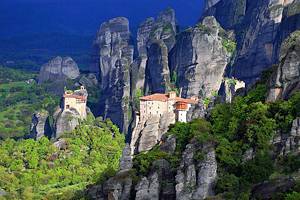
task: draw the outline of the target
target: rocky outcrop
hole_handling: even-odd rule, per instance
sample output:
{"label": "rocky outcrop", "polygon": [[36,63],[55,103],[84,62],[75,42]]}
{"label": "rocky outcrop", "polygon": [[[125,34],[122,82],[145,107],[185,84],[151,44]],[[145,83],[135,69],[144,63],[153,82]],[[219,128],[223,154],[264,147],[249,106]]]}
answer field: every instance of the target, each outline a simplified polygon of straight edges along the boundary
{"label": "rocky outcrop", "polygon": [[162,137],[168,130],[169,125],[175,123],[175,114],[173,113],[166,113],[161,116],[162,117],[157,116],[153,116],[144,121],[139,122],[135,129],[133,130],[131,144],[132,152],[136,153],[150,150],[160,141]]}
{"label": "rocky outcrop", "polygon": [[272,143],[275,147],[275,152],[278,156],[279,155],[285,156],[291,153],[292,154],[296,154],[296,155],[300,153],[300,118],[298,118],[293,121],[292,126],[290,133],[286,134],[284,133],[280,133],[276,134],[272,141]]}
{"label": "rocky outcrop", "polygon": [[79,83],[78,86],[85,86],[85,88],[90,88],[97,87],[98,83],[98,80],[96,75],[92,73],[88,73],[90,74],[85,74],[81,76],[78,82]]}
{"label": "rocky outcrop", "polygon": [[257,185],[252,189],[251,194],[251,199],[260,199],[264,200],[271,199],[275,196],[278,196],[275,194],[280,194],[285,193],[291,190],[296,184],[296,180],[292,178],[284,177],[274,180],[265,182]]}
{"label": "rocky outcrop", "polygon": [[80,114],[74,109],[66,110],[63,111],[63,110],[59,108],[54,114],[55,124],[54,123],[55,134],[55,138],[60,138],[63,134],[64,133],[72,131],[79,125],[80,118]]}
{"label": "rocky outcrop", "polygon": [[238,91],[244,90],[246,86],[244,82],[233,78],[225,78],[223,81],[221,88],[219,92],[220,96],[221,94],[222,100],[223,102],[230,103],[234,100],[233,99],[236,95],[241,93]]}
{"label": "rocky outcrop", "polygon": [[139,57],[137,58],[133,67],[132,68],[133,73],[137,73],[138,74],[132,77],[132,94],[135,94],[135,90],[139,89],[147,93],[161,91],[165,92],[168,89],[161,83],[165,83],[168,85],[170,81],[170,76],[168,64],[168,54],[173,47],[176,41],[176,24],[175,13],[173,9],[168,9],[161,12],[156,19],[152,18],[146,19],[139,27],[137,35],[137,43],[138,53]]}
{"label": "rocky outcrop", "polygon": [[34,139],[38,140],[44,136],[50,138],[51,138],[52,134],[52,131],[49,122],[49,113],[46,111],[40,111],[35,113],[34,113],[32,117],[32,122],[30,130],[30,138],[34,138]]}
{"label": "rocky outcrop", "polygon": [[223,74],[233,52],[223,47],[224,42],[234,42],[232,36],[224,31],[220,26],[214,17],[207,17],[195,27],[187,30],[180,34],[178,37],[177,43],[172,51],[171,64],[171,71],[177,73],[178,86],[179,86],[182,96],[186,98],[188,97],[197,96],[203,99],[213,96],[213,93],[219,91],[223,78]]}
{"label": "rocky outcrop", "polygon": [[[199,199],[197,200],[205,199],[210,196],[214,195],[213,189],[216,182],[217,176],[217,164],[215,152],[214,148],[210,146],[205,146],[199,149],[196,144],[188,144],[182,156],[182,160],[176,176],[176,199],[180,200]],[[204,160],[195,160],[197,157],[196,153],[200,151],[204,154]]]}
{"label": "rocky outcrop", "polygon": [[251,1],[243,0],[239,1],[231,0],[221,0],[216,3],[216,1],[207,0],[208,4],[213,1],[214,5],[205,10],[204,16],[208,16],[213,15],[225,29],[231,29],[235,30],[238,45],[237,46],[237,52],[235,60],[232,65],[228,70],[228,74],[246,82],[246,84],[251,84],[257,80],[262,72],[274,64],[278,62],[278,48],[283,40],[290,33],[300,28],[298,12],[299,14],[300,10],[296,7],[298,0],[280,0],[276,1],[272,0],[262,1]]}
{"label": "rocky outcrop", "polygon": [[160,159],[153,162],[151,170],[148,176],[144,177],[142,177],[135,187],[136,195],[135,194],[135,199],[143,200],[146,199],[153,200],[157,199],[166,200],[175,199],[176,197],[174,186],[174,174],[171,168],[171,166],[169,162],[164,159]]}
{"label": "rocky outcrop", "polygon": [[123,151],[122,157],[120,160],[120,171],[113,177],[104,182],[103,184],[99,185],[95,185],[89,188],[87,192],[87,196],[91,199],[101,199],[106,200],[104,199],[119,200],[125,200],[130,199],[131,191],[133,182],[130,171],[132,167],[132,160],[130,146],[128,145],[127,144]]}
{"label": "rocky outcrop", "polygon": [[53,82],[58,81],[63,81],[66,79],[76,79],[80,74],[78,66],[74,60],[70,57],[60,57],[58,56],[42,66],[40,70],[39,76],[38,79],[39,83],[43,83],[49,81]]}
{"label": "rocky outcrop", "polygon": [[105,118],[110,118],[114,123],[118,125],[122,132],[127,133],[128,128],[131,115],[131,111],[129,107],[130,93],[130,75],[129,68],[133,61],[133,46],[131,45],[130,38],[129,24],[128,19],[121,17],[110,20],[102,24],[97,34],[94,44],[94,49],[98,52],[97,61],[100,71],[100,82],[102,94],[99,105],[100,105],[99,110],[100,114]]}
{"label": "rocky outcrop", "polygon": [[275,71],[272,76],[270,82],[270,88],[267,100],[270,101],[274,101],[278,99],[285,99],[291,96],[295,91],[299,91],[300,87],[300,31],[296,31],[286,40],[282,44],[280,55],[280,63],[276,67]]}
{"label": "rocky outcrop", "polygon": [[143,177],[141,181],[137,184],[135,188],[136,192],[136,200],[145,200],[143,199],[159,200],[159,196],[160,186],[158,179],[158,174],[155,172],[148,177],[150,178],[144,177]]}

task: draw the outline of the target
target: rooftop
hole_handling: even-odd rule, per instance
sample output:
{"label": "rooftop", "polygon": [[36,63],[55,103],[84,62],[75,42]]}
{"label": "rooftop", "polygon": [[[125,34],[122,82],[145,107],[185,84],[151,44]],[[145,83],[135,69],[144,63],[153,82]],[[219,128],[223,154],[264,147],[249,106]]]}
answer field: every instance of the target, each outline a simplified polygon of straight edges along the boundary
{"label": "rooftop", "polygon": [[73,98],[83,100],[87,100],[87,98],[88,94],[86,90],[82,85],[81,88],[78,90],[73,91],[71,90],[66,90],[64,95],[62,96],[65,98]]}
{"label": "rooftop", "polygon": [[169,95],[170,94],[165,94],[155,93],[157,94],[153,94],[148,96],[141,97],[140,100],[147,101],[160,101],[165,102],[169,101],[182,102],[190,104],[195,104],[199,101],[195,99],[190,98],[192,99],[186,99],[179,97],[170,98]]}

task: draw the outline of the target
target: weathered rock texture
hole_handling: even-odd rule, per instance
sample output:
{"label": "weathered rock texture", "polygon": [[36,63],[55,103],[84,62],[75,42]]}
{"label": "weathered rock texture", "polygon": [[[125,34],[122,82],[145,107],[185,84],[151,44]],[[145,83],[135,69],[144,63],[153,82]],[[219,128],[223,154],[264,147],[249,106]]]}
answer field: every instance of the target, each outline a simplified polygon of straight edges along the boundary
{"label": "weathered rock texture", "polygon": [[168,53],[173,47],[176,41],[175,37],[176,35],[176,24],[175,13],[173,9],[167,9],[159,14],[157,18],[149,18],[144,21],[139,27],[137,35],[137,42],[138,54],[139,56],[136,60],[133,67],[132,66],[132,71],[138,75],[132,76],[132,94],[135,94],[135,89],[140,89],[146,93],[157,92],[165,92],[169,89],[167,87],[170,83],[170,76],[168,62]]}
{"label": "weathered rock texture", "polygon": [[55,112],[54,116],[55,122],[54,126],[55,132],[55,138],[58,138],[63,135],[63,133],[72,131],[79,125],[80,115],[75,109],[67,110],[63,111],[62,109],[59,109]]}
{"label": "weathered rock texture", "polygon": [[[188,144],[184,153],[183,151],[182,160],[180,166],[177,172],[176,179],[176,199],[180,200],[182,199],[186,200],[191,199],[196,199],[198,200],[205,199],[210,196],[214,195],[213,189],[216,182],[217,176],[217,163],[214,148],[208,146],[198,150],[195,144]],[[200,150],[204,151],[205,156],[204,160],[200,161],[195,161],[196,153]]]}
{"label": "weathered rock texture", "polygon": [[39,111],[41,112],[36,112],[32,117],[32,122],[30,132],[30,137],[35,139],[38,140],[44,136],[50,138],[52,134],[52,131],[49,122],[49,113],[46,111]]}
{"label": "weathered rock texture", "polygon": [[277,155],[281,155],[285,156],[289,154],[290,153],[295,154],[299,154],[300,152],[300,118],[294,119],[290,133],[286,134],[282,133],[275,134],[277,135],[273,138],[272,144],[277,148],[275,148],[275,152]]}
{"label": "weathered rock texture", "polygon": [[87,194],[89,198],[89,199],[106,200],[106,199],[113,200],[126,200],[130,199],[131,192],[132,186],[132,178],[130,172],[130,171],[132,167],[132,159],[131,155],[130,146],[128,145],[124,148],[123,152],[122,157],[120,160],[120,171],[113,177],[104,182],[102,185],[95,185],[88,189]]}
{"label": "weathered rock texture", "polygon": [[287,39],[283,43],[281,48],[280,57],[280,62],[276,67],[275,71],[272,76],[270,82],[270,88],[267,100],[270,101],[274,101],[278,99],[285,99],[291,96],[295,91],[299,91],[300,87],[300,31],[296,31]]}
{"label": "weathered rock texture", "polygon": [[[188,199],[199,200],[204,199],[214,194],[213,190],[217,176],[217,164],[214,147],[211,144],[201,145],[194,140],[192,143],[187,145],[185,150],[183,153],[180,166],[175,166],[165,159],[157,159],[152,162],[148,171],[146,174],[137,174],[135,168],[131,168],[132,165],[129,145],[124,149],[122,158],[120,162],[120,171],[113,177],[101,185],[95,185],[86,191],[91,199],[121,199],[152,200],[169,200],[176,199],[184,200]],[[161,142],[160,150],[171,155],[175,154],[176,140],[175,136],[164,136]],[[203,154],[203,159],[197,158],[198,153]],[[139,176],[138,181],[134,183],[133,179],[137,179],[136,175]]]}
{"label": "weathered rock texture", "polygon": [[[234,29],[237,36],[238,45],[236,58],[232,66],[227,72],[237,78],[246,82],[247,84],[252,83],[260,76],[261,72],[278,62],[278,52],[277,50],[281,43],[281,41],[291,33],[300,27],[299,20],[299,7],[295,6],[300,4],[298,0],[275,0],[257,1],[243,0],[239,1],[233,0],[220,0],[206,10],[204,16],[213,15],[225,29]],[[211,2],[210,0],[206,2]]]}
{"label": "weathered rock texture", "polygon": [[[182,97],[189,98],[193,96],[197,96],[201,99],[211,99],[219,91],[224,75],[226,67],[230,61],[232,54],[232,52],[225,48],[224,44],[225,40],[234,43],[234,37],[231,32],[226,32],[218,23],[214,17],[205,17],[203,21],[194,27],[186,30],[177,37],[177,42],[170,55],[170,68],[171,74],[177,74],[177,86],[179,89]],[[188,115],[189,119],[204,117],[205,108],[201,100],[200,105],[194,106],[190,109],[190,113]]]}
{"label": "weathered rock texture", "polygon": [[175,114],[173,113],[165,113],[167,114],[163,114],[160,118],[159,116],[154,116],[149,118],[145,121],[140,121],[132,133],[132,137],[131,144],[132,152],[135,153],[152,150],[151,149],[161,140],[162,137],[168,130],[169,125],[175,123]]}
{"label": "weathered rock texture", "polygon": [[75,61],[70,57],[56,57],[45,64],[41,67],[38,79],[39,83],[43,83],[49,81],[53,82],[58,81],[63,81],[66,79],[76,79],[80,74],[79,69]]}
{"label": "weathered rock texture", "polygon": [[131,116],[131,111],[129,107],[130,85],[129,67],[133,61],[133,46],[131,45],[130,38],[129,23],[126,18],[119,17],[110,20],[102,24],[99,30],[96,38],[94,42],[94,48],[97,53],[96,62],[100,70],[100,77],[102,96],[99,105],[100,114],[105,118],[109,118],[120,127],[121,130],[126,134]]}
{"label": "weathered rock texture", "polygon": [[178,36],[178,40],[173,52],[172,57],[171,70],[177,72],[179,86],[183,97],[187,97],[198,96],[202,98],[211,97],[213,92],[217,92],[220,88],[223,78],[224,71],[230,60],[231,53],[224,48],[222,44],[223,38],[226,32],[222,29],[214,17],[205,17],[201,24],[198,24],[195,28],[187,30]]}

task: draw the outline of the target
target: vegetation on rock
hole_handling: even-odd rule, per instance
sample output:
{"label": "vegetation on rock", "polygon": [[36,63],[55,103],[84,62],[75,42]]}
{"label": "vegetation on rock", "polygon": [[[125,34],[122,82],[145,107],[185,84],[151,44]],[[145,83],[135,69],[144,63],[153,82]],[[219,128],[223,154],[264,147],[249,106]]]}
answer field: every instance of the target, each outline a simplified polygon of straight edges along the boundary
{"label": "vegetation on rock", "polygon": [[95,183],[102,180],[108,175],[112,176],[119,166],[119,159],[121,156],[124,145],[124,136],[119,132],[118,128],[109,121],[104,122],[99,119],[84,122],[72,132],[66,134],[62,137],[66,144],[64,148],[56,148],[46,137],[38,141],[31,140],[23,140],[17,141],[9,139],[0,142],[0,188],[4,190],[8,195],[4,196],[10,199],[65,199],[80,198],[83,189],[89,184]]}

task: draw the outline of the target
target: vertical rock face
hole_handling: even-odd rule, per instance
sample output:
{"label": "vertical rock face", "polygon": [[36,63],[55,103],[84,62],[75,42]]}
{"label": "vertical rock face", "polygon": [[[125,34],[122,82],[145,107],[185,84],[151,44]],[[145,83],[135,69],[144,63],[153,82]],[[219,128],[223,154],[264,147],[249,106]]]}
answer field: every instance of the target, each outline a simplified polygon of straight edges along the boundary
{"label": "vertical rock face", "polygon": [[185,151],[183,152],[182,159],[180,166],[177,172],[176,179],[176,199],[181,200],[185,200],[196,199],[200,200],[205,199],[210,196],[214,195],[213,189],[216,182],[217,176],[217,163],[214,149],[211,147],[205,147],[201,150],[205,152],[205,158],[201,161],[195,162],[195,153],[199,151],[195,145],[196,144],[188,144]]}
{"label": "vertical rock face", "polygon": [[230,60],[231,53],[224,48],[222,43],[225,38],[221,38],[221,33],[226,33],[220,26],[214,17],[206,17],[202,23],[198,24],[195,28],[187,30],[178,36],[177,43],[172,53],[171,62],[171,70],[177,72],[178,80],[178,84],[182,92],[181,96],[185,97],[198,96],[202,98],[211,97],[213,92],[217,92],[219,89],[222,81],[225,68]]}
{"label": "vertical rock face", "polygon": [[[176,35],[176,24],[175,13],[173,9],[167,9],[159,14],[159,15],[156,19],[152,18],[146,19],[139,27],[137,37],[137,45],[139,57],[136,61],[134,66],[132,69],[134,73],[138,72],[138,75],[132,77],[132,94],[134,94],[136,89],[140,89],[146,93],[151,92],[156,92],[161,91],[165,92],[167,89],[161,83],[169,84],[170,75],[168,72],[168,53],[173,47],[176,41],[175,37]],[[149,74],[154,72],[157,74]]]}
{"label": "vertical rock face", "polygon": [[47,63],[42,66],[38,77],[39,83],[42,83],[48,81],[52,81],[63,80],[67,78],[71,79],[75,79],[80,75],[79,70],[79,69],[76,63],[72,58],[68,57],[63,57],[65,58],[60,57],[56,57]]}
{"label": "vertical rock face", "polygon": [[146,93],[164,93],[168,91],[169,90],[170,82],[170,75],[168,63],[168,49],[164,42],[160,40],[157,40],[151,44],[148,50],[148,57],[146,73]]}
{"label": "vertical rock face", "polygon": [[158,175],[156,172],[149,176],[149,178],[143,177],[142,179],[137,185],[135,189],[137,191],[136,194],[136,200],[143,200],[147,199],[152,200],[159,200],[159,191],[160,191],[159,187],[160,187],[158,179]]}
{"label": "vertical rock face", "polygon": [[80,115],[75,109],[62,111],[63,110],[59,109],[55,112],[54,116],[55,122],[54,128],[55,130],[55,138],[58,138],[63,135],[63,133],[72,131],[79,125]]}
{"label": "vertical rock face", "polygon": [[204,16],[214,15],[222,26],[227,29],[234,29],[237,36],[238,45],[236,59],[228,73],[237,78],[244,81],[248,84],[252,83],[260,76],[261,72],[268,68],[278,61],[278,54],[277,49],[283,39],[288,36],[288,34],[294,31],[300,27],[298,14],[300,10],[296,7],[299,3],[298,0],[277,0],[257,1],[243,0],[239,1],[231,0],[221,0],[205,11]]}
{"label": "vertical rock face", "polygon": [[129,113],[132,113],[129,109],[130,84],[129,67],[133,61],[133,47],[130,42],[130,35],[128,19],[121,17],[110,20],[102,24],[94,42],[94,49],[97,51],[96,64],[99,68],[102,93],[102,97],[100,101],[100,112],[105,118],[109,118],[120,127],[121,131],[127,134],[127,130],[130,118]]}
{"label": "vertical rock face", "polygon": [[267,100],[270,101],[274,101],[281,98],[287,98],[296,91],[300,89],[300,77],[299,79],[300,73],[300,31],[296,31],[287,39],[282,43],[279,59],[280,61],[275,72],[271,78],[270,84],[270,88]]}
{"label": "vertical rock face", "polygon": [[278,133],[273,139],[272,144],[276,147],[276,151],[277,155],[285,156],[291,153],[292,154],[299,154],[300,150],[300,118],[297,118],[293,121],[292,126],[290,133],[286,134],[284,134]]}
{"label": "vertical rock face", "polygon": [[175,123],[175,114],[173,113],[167,113],[161,116],[162,117],[156,116],[150,117],[150,118],[143,122],[139,122],[138,125],[133,132],[132,135],[131,145],[132,151],[136,153],[150,150],[160,141],[162,137],[168,130],[169,125]]}
{"label": "vertical rock face", "polygon": [[38,140],[44,136],[48,137],[50,138],[52,134],[51,128],[49,122],[49,118],[48,120],[49,115],[47,111],[45,111],[35,112],[32,118],[31,131],[31,135],[29,136],[35,139]]}

